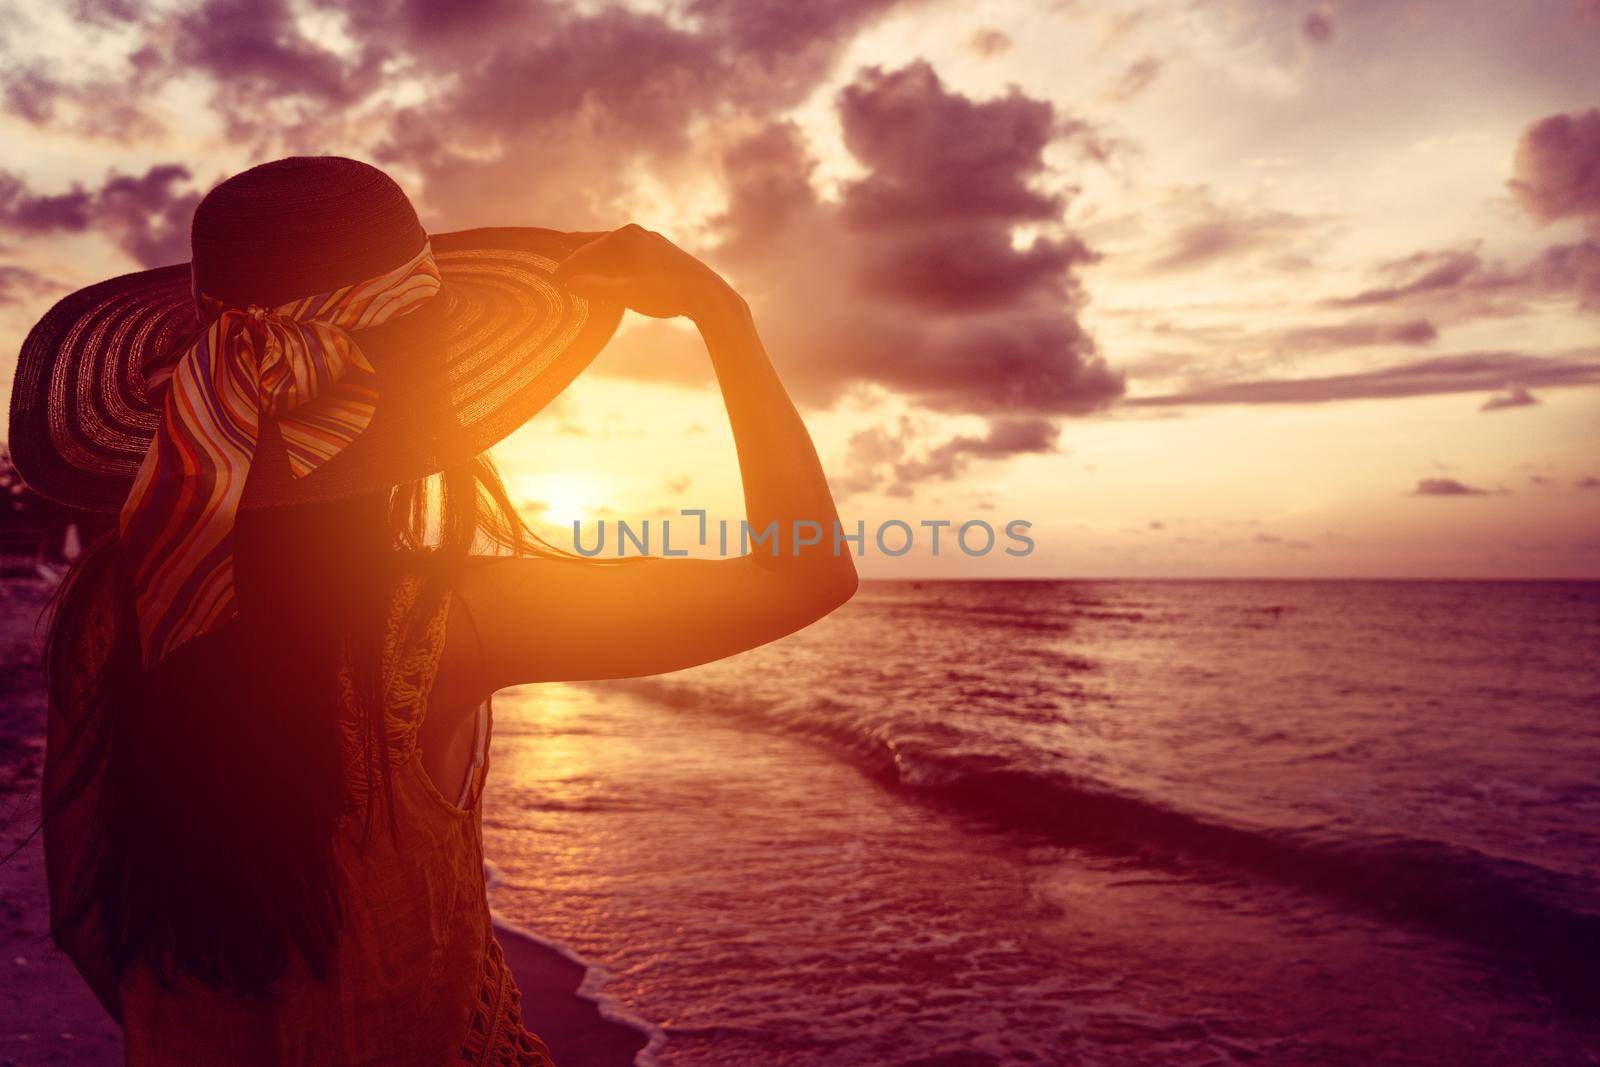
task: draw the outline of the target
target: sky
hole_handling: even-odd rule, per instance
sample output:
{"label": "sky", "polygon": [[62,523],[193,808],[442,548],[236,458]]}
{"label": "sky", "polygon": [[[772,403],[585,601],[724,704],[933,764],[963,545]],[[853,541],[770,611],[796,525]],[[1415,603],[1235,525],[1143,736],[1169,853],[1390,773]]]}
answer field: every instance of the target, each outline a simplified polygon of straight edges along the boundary
{"label": "sky", "polygon": [[[7,393],[16,350],[32,322],[67,291],[119,273],[187,260],[188,220],[200,195],[231,172],[289,154],[339,154],[369,160],[400,180],[433,233],[488,224],[595,230],[638,221],[703,258],[748,298],[767,347],[810,425],[847,525],[903,520],[920,534],[908,555],[861,559],[867,577],[1600,577],[1600,75],[1600,4],[1592,0],[1196,0],[1165,2],[948,0],[681,0],[616,4],[546,0],[218,0],[201,4],[91,0],[49,5],[0,0],[0,353]],[[742,505],[731,437],[699,338],[685,324],[629,316],[610,346],[564,396],[494,450],[514,496],[547,539],[570,546],[573,522],[655,521],[693,507],[737,521]],[[929,552],[936,521],[1030,522],[1031,554]]]}

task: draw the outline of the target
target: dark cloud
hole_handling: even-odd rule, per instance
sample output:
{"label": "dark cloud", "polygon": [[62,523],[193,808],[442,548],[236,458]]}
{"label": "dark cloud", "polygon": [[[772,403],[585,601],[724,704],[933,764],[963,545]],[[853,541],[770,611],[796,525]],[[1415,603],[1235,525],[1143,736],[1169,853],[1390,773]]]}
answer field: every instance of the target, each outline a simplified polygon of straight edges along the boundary
{"label": "dark cloud", "polygon": [[[729,208],[717,221],[721,241],[710,258],[751,295],[771,349],[783,360],[785,376],[813,401],[828,399],[851,385],[878,385],[940,411],[998,416],[1080,414],[1103,406],[1122,393],[1122,379],[1107,368],[1076,316],[1084,298],[1075,267],[1092,256],[1075,236],[1060,231],[1063,196],[1033,188],[1047,144],[1076,135],[1049,105],[1015,93],[979,103],[945,89],[930,67],[919,62],[896,72],[868,68],[839,97],[845,141],[868,174],[844,185],[838,203],[822,200],[809,179],[814,164],[796,126],[775,122],[731,144],[723,155]],[[1012,247],[1012,229],[1027,222],[1053,222],[1055,229],[1021,248]]]}
{"label": "dark cloud", "polygon": [[1587,476],[1579,480],[1574,483],[1577,488],[1589,490],[1600,489],[1600,477]]}
{"label": "dark cloud", "polygon": [[[846,44],[876,17],[917,0],[830,0],[800,6],[783,0],[686,0],[663,11],[540,0],[313,0],[308,7],[285,0],[209,0],[175,10],[111,2],[92,4],[95,20],[134,22],[139,49],[125,58],[139,98],[180,79],[210,94],[210,111],[255,158],[337,151],[401,166],[424,179],[416,193],[435,229],[523,221],[591,230],[616,225],[643,168],[670,182],[674,165],[695,172],[691,132],[705,119],[733,115],[769,116],[799,103],[830,73]],[[95,91],[107,106],[120,106],[122,96],[105,86],[46,84],[42,72],[36,80],[9,79],[15,107],[44,118],[57,101]],[[411,84],[426,89],[420,99],[397,105],[392,90]],[[319,34],[322,19],[340,29],[337,39]],[[49,74],[66,78],[64,64]]]}
{"label": "dark cloud", "polygon": [[1600,222],[1600,107],[1584,111],[1553,115],[1538,121],[1524,133],[1518,147],[1511,189],[1524,208],[1539,221],[1546,222],[1569,217],[1581,217]]}
{"label": "dark cloud", "polygon": [[187,186],[190,176],[189,170],[182,165],[166,164],[151,167],[142,177],[111,176],[96,194],[96,209],[100,219],[117,237],[119,244],[143,266],[155,266],[187,261],[189,257],[189,227],[201,193]]}
{"label": "dark cloud", "polygon": [[[395,53],[377,42],[366,42],[347,54],[312,36],[303,17],[308,11],[285,0],[207,0],[192,4],[158,6],[100,0],[77,0],[72,12],[80,26],[123,29],[121,34],[96,36],[100,54],[92,61],[17,68],[2,78],[8,110],[27,121],[96,138],[127,142],[165,129],[160,112],[146,103],[171,83],[182,82],[186,98],[198,90],[209,94],[209,119],[219,120],[234,143],[249,145],[261,159],[298,151],[316,152],[330,149],[320,134],[340,128],[383,85],[382,73],[400,74]],[[387,122],[387,108],[368,108],[365,122]],[[117,43],[131,40],[138,45],[120,56],[114,52]]]}
{"label": "dark cloud", "polygon": [[141,176],[111,174],[98,189],[89,190],[77,184],[63,194],[35,194],[20,177],[0,170],[0,231],[29,235],[84,232],[92,229],[102,232],[143,266],[163,265],[187,260],[189,225],[201,193],[189,187],[190,171],[179,164],[158,164]]}
{"label": "dark cloud", "polygon": [[[365,0],[352,9],[365,38],[441,80],[442,89],[397,115],[380,157],[421,169],[430,207],[455,225],[559,219],[564,228],[616,226],[621,205],[630,199],[641,168],[668,182],[678,167],[699,174],[693,131],[702,120],[725,115],[769,116],[800,103],[831,71],[847,41],[895,5],[897,0],[836,0],[803,6],[777,0],[696,0],[685,9],[691,20],[617,6],[588,10],[543,1],[514,7],[494,2],[471,5],[470,17],[439,1],[425,4]],[[470,24],[471,34],[432,29],[440,19]]]}
{"label": "dark cloud", "polygon": [[1570,386],[1600,382],[1600,350],[1586,350],[1580,360],[1496,352],[1444,356],[1368,371],[1312,378],[1237,381],[1199,384],[1181,392],[1160,396],[1130,398],[1124,403],[1135,406],[1160,406],[1217,404],[1313,403],[1341,400],[1385,398],[1499,390],[1514,382],[1527,386]]}
{"label": "dark cloud", "polygon": [[[83,76],[62,65],[5,79],[13,111],[53,126],[62,122],[59,104],[98,98],[101,112],[150,96],[176,79],[211,95],[209,112],[226,122],[229,136],[259,160],[292,153],[337,151],[371,158],[421,178],[411,189],[432,229],[521,222],[593,230],[618,225],[644,171],[665,182],[703,170],[692,133],[703,120],[721,115],[766,115],[799,103],[831,70],[845,44],[868,23],[905,0],[834,0],[801,6],[775,0],[692,0],[666,14],[609,5],[592,8],[547,0],[313,0],[310,11],[342,28],[339,39],[324,39],[304,9],[285,0],[210,0],[174,10],[111,2],[86,2],[84,21],[132,23],[137,48],[124,58],[129,92],[61,79]],[[391,90],[410,81],[427,90],[415,103],[395,104]]]}
{"label": "dark cloud", "polygon": [[1487,490],[1467,485],[1453,478],[1426,478],[1418,480],[1410,495],[1421,496],[1464,496],[1487,495]]}
{"label": "dark cloud", "polygon": [[[1047,147],[1079,144],[1087,135],[1081,125],[1016,92],[981,102],[948,91],[925,63],[897,70],[865,69],[837,98],[845,142],[865,172],[825,198],[812,180],[816,164],[804,135],[792,121],[769,121],[725,140],[718,155],[727,208],[712,221],[713,244],[699,251],[749,298],[768,349],[799,400],[824,406],[860,389],[892,393],[926,410],[988,417],[987,433],[931,442],[908,427],[867,432],[854,439],[847,471],[834,477],[841,494],[885,484],[904,494],[918,480],[942,477],[972,461],[1049,448],[1057,432],[1052,419],[1101,409],[1122,395],[1124,380],[1108,368],[1077,318],[1085,298],[1077,269],[1094,255],[1062,222],[1067,196],[1038,186]],[[596,372],[636,379],[703,383],[707,371],[692,334],[655,322],[630,327],[595,365]],[[1011,235],[1023,223],[1036,228],[1032,241],[1018,247]]]}
{"label": "dark cloud", "polygon": [[210,75],[215,89],[246,116],[267,104],[281,103],[286,99],[304,99],[315,106],[348,106],[370,92],[381,56],[369,48],[354,62],[306,36],[287,0],[208,0],[192,9],[180,11],[166,33],[172,43],[168,66]]}
{"label": "dark cloud", "polygon": [[81,231],[89,226],[92,216],[93,196],[78,185],[64,194],[34,194],[20,176],[0,170],[0,228],[14,233],[27,234],[47,233],[60,230]]}
{"label": "dark cloud", "polygon": [[1537,405],[1539,401],[1527,389],[1520,386],[1511,386],[1489,397],[1480,408],[1481,411],[1490,412],[1516,407]]}
{"label": "dark cloud", "polygon": [[1027,97],[1014,88],[1006,97],[980,102],[945,90],[932,66],[920,61],[895,71],[867,67],[840,93],[839,112],[846,146],[871,173],[848,186],[844,200],[847,218],[862,229],[917,225],[928,219],[1023,222],[1058,218],[1064,205],[1062,195],[1040,191],[1033,182],[1044,170],[1043,149],[1061,133],[1051,103]]}

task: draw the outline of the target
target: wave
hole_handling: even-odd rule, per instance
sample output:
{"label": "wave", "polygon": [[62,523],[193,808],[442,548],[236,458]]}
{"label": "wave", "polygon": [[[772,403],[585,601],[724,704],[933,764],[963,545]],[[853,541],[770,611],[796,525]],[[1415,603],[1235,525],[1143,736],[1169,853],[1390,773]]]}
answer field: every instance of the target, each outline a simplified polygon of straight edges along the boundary
{"label": "wave", "polygon": [[1600,897],[1592,880],[1432,839],[1245,826],[1143,796],[1091,777],[1015,766],[1004,757],[901,744],[881,729],[866,729],[848,719],[845,706],[829,697],[809,701],[801,715],[789,703],[729,702],[694,686],[650,678],[603,683],[663,704],[750,719],[821,744],[887,786],[919,800],[983,816],[1007,828],[1036,834],[1062,845],[1134,857],[1153,865],[1223,868],[1326,897],[1382,919],[1411,923],[1489,952],[1534,977],[1571,1007],[1600,1009]]}
{"label": "wave", "polygon": [[591,1002],[602,1019],[618,1027],[638,1033],[644,1040],[643,1046],[634,1054],[633,1067],[659,1067],[658,1055],[667,1042],[666,1032],[658,1025],[634,1013],[618,998],[603,991],[612,976],[604,967],[588,960],[564,942],[541,934],[517,923],[495,909],[492,913],[496,935],[507,951],[509,960],[514,961],[518,954],[513,943],[520,940],[542,951],[554,953],[582,969],[583,977],[573,995]]}

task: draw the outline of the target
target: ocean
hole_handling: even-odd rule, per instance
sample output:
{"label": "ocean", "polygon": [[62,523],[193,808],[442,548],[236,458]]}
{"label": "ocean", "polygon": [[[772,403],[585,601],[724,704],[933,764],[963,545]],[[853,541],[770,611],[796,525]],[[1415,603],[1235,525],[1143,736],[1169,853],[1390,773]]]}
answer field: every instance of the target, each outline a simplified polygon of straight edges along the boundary
{"label": "ocean", "polygon": [[655,679],[514,689],[498,696],[485,828],[497,913],[585,962],[604,1009],[652,1034],[643,1065],[1337,1064],[1600,1063],[1600,582],[867,582],[851,604],[798,635],[729,660]]}

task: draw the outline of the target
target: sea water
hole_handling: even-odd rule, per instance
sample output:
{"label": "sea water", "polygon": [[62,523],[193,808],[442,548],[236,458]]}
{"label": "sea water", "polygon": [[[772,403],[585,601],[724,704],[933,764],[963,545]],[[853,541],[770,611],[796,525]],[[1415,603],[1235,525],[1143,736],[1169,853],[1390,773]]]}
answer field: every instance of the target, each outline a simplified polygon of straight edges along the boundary
{"label": "sea water", "polygon": [[582,957],[611,1010],[642,1020],[655,1036],[644,1059],[663,1064],[1358,1064],[1597,1063],[1600,1045],[1600,583],[1404,582],[867,582],[852,603],[799,635],[723,662],[655,679],[525,688],[498,696],[485,831],[499,913]]}

